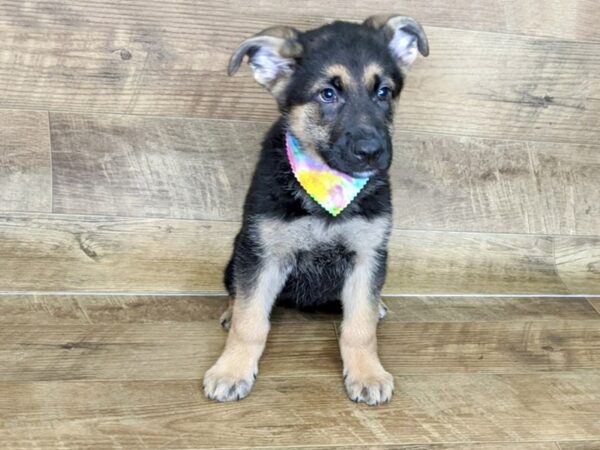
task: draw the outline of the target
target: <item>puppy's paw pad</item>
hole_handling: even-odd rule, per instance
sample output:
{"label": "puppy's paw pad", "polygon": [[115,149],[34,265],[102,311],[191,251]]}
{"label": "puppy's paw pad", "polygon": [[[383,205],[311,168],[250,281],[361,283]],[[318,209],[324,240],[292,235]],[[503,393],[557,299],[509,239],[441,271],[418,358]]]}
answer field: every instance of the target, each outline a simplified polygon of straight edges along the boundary
{"label": "puppy's paw pad", "polygon": [[345,380],[346,390],[351,400],[361,403],[365,403],[371,406],[377,405],[389,402],[393,396],[394,388],[394,381],[392,375],[383,370],[381,373],[357,377],[353,377],[352,374],[348,374]]}
{"label": "puppy's paw pad", "polygon": [[240,400],[248,396],[252,388],[257,375],[251,372],[249,375],[243,376],[229,372],[220,370],[214,366],[205,374],[204,381],[204,391],[207,398],[223,402],[230,401]]}

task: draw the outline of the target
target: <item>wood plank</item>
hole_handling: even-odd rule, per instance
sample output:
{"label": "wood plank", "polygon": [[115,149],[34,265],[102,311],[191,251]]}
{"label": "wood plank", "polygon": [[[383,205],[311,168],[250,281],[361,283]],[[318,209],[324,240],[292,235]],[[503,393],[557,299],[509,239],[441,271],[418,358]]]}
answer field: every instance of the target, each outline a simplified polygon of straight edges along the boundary
{"label": "wood plank", "polygon": [[125,295],[0,295],[0,324],[70,325],[128,323],[182,323],[210,321],[216,323],[228,305],[228,297],[222,296],[165,296],[157,295],[147,296]]}
{"label": "wood plank", "polygon": [[554,266],[552,254],[552,238],[543,236],[495,234],[427,232],[394,230],[389,248],[390,261],[388,273],[386,294],[408,293],[417,295],[436,294],[493,294],[497,293],[512,294],[564,294],[569,293],[557,276]]}
{"label": "wood plank", "polygon": [[600,368],[600,321],[578,321],[529,322],[419,323],[382,323],[378,333],[379,350],[383,364],[392,374],[426,374],[456,372],[497,373],[516,373],[570,371]]}
{"label": "wood plank", "polygon": [[[291,0],[250,10],[239,16],[239,2],[227,3],[223,7],[185,2],[133,2],[113,8],[110,3],[69,2],[68,7],[56,7],[43,2],[25,6],[14,0],[6,5],[2,28],[6,38],[0,66],[0,96],[5,107],[38,109],[242,119],[247,120],[273,120],[276,115],[275,103],[255,85],[248,73],[229,80],[225,75],[226,62],[231,52],[244,38],[270,25],[286,23],[305,29],[323,23],[328,15],[320,2],[289,9]],[[430,58],[417,64],[411,75],[398,116],[397,124],[404,129],[519,139],[526,135],[530,139],[596,143],[600,106],[600,50],[595,42],[571,41],[426,26],[432,49]],[[574,30],[565,33],[570,36],[583,30],[595,30],[599,12],[592,2],[580,0],[574,9],[558,2],[543,7],[548,12],[531,19],[531,11],[540,11],[542,3],[522,9],[516,1],[506,3],[489,0],[489,8],[475,11],[465,2],[456,14],[446,14],[454,5],[441,8],[436,16],[461,17],[460,27],[488,17],[505,27],[511,21],[511,32],[528,23],[534,28],[548,17],[561,21],[561,27],[547,27],[560,34],[571,23]],[[379,9],[372,0],[361,6],[360,18]],[[352,11],[351,7],[334,2],[329,12]],[[423,21],[427,26],[431,8],[420,5]],[[291,11],[304,10],[299,19],[291,20]],[[465,20],[464,14],[475,14],[476,20]],[[521,10],[520,19],[508,19]],[[482,28],[486,31],[494,27],[487,23]],[[494,16],[497,10],[508,8]]]}
{"label": "wood plank", "polygon": [[588,297],[588,302],[592,305],[599,314],[600,312],[600,297],[590,297],[589,299]]}
{"label": "wood plank", "polygon": [[[333,0],[325,4],[316,0],[308,0],[301,5],[290,0],[284,0],[276,5],[265,2],[258,2],[245,6],[244,23],[239,15],[240,1],[228,0],[216,4],[198,3],[192,4],[175,0],[167,7],[156,0],[144,4],[141,0],[128,2],[120,11],[103,7],[112,5],[107,1],[95,7],[81,1],[71,0],[68,8],[52,8],[36,4],[23,6],[14,0],[5,3],[6,15],[11,18],[11,23],[31,25],[32,21],[50,28],[65,24],[76,25],[85,23],[81,16],[87,12],[87,20],[97,28],[111,27],[120,19],[119,25],[126,29],[153,25],[167,19],[189,33],[193,33],[192,24],[198,24],[195,32],[203,36],[202,29],[211,25],[227,30],[242,27],[253,29],[263,26],[266,19],[276,22],[289,23],[291,19],[296,26],[315,26],[322,20],[342,19],[359,21],[373,14],[391,13],[390,8],[373,0]],[[457,1],[451,5],[440,0],[434,0],[425,5],[421,2],[409,0],[403,4],[399,12],[410,15],[420,20],[424,25],[484,31],[503,32],[578,40],[600,40],[600,34],[594,21],[598,13],[595,2],[588,0],[576,0],[567,5],[560,1],[533,0],[525,4],[516,0],[481,0],[476,9],[467,1]],[[170,27],[166,32],[174,33]]]}
{"label": "wood plank", "polygon": [[0,110],[0,211],[50,212],[52,208],[52,199],[51,194],[52,176],[48,116],[47,112]]}
{"label": "wood plank", "polygon": [[[478,443],[435,444],[415,444],[399,445],[395,444],[383,445],[361,445],[343,446],[329,445],[321,447],[319,446],[301,446],[285,447],[286,450],[334,450],[350,448],[360,450],[382,450],[386,449],[393,450],[559,450],[556,444],[552,442],[526,443],[520,443],[516,442],[504,443],[496,442],[492,444]],[[276,449],[279,447],[251,447],[256,450],[271,450]]]}
{"label": "wood plank", "polygon": [[[239,220],[244,199],[267,125],[240,122],[150,118],[146,117],[87,115],[57,113],[50,116],[53,151],[54,186],[54,212],[66,213],[116,215],[216,220]],[[397,132],[394,139],[396,157],[391,171],[396,227],[408,229],[565,234],[595,234],[600,222],[600,209],[596,191],[600,183],[600,152],[598,147],[577,145],[498,140],[401,132]]]}
{"label": "wood plank", "polygon": [[97,214],[195,219],[240,220],[245,196],[260,148],[260,143],[267,129],[267,125],[237,122],[139,118],[130,116],[90,116],[52,113],[51,121],[54,179],[54,211],[62,213]]}
{"label": "wood plank", "polygon": [[597,234],[600,230],[600,206],[598,190],[600,185],[600,147],[565,144],[481,139],[476,138],[397,132],[394,140],[395,158],[391,173],[395,209],[394,222],[397,228],[556,234]]}
{"label": "wood plank", "polygon": [[[170,292],[223,293],[222,273],[231,251],[233,238],[239,227],[237,223],[163,219],[133,219],[86,216],[13,214],[0,217],[0,261],[4,261],[5,269],[0,272],[0,285],[5,292],[25,291],[130,292]],[[388,294],[528,294],[569,294],[555,272],[551,237],[527,235],[426,232],[394,230],[391,241],[388,281],[384,292]]]}
{"label": "wood plank", "polygon": [[[413,444],[401,445],[395,444],[339,446],[335,445],[319,446],[301,446],[285,447],[286,450],[329,450],[348,449],[348,448],[360,450],[383,450],[387,449],[392,450],[559,450],[556,443],[550,442],[525,443],[513,442],[495,442],[491,444],[485,443],[470,443],[463,442],[452,444]],[[251,447],[255,450],[273,450],[281,447]]]}
{"label": "wood plank", "polygon": [[[45,325],[135,323],[179,323],[217,321],[229,302],[226,296],[181,296],[93,295],[0,295],[0,324],[28,324]],[[393,323],[416,322],[480,322],[517,321],[600,320],[600,312],[593,309],[594,302],[600,310],[600,299],[593,299],[562,297],[521,298],[491,297],[384,297],[389,312],[384,321]],[[276,307],[271,316],[272,322],[305,322],[341,320],[340,314],[315,313],[304,313],[293,309]]]}
{"label": "wood plank", "polygon": [[[140,323],[169,323],[217,321],[228,306],[229,299],[225,296],[195,296],[179,295],[175,296],[153,295],[148,296],[124,295],[4,295],[0,295],[0,324],[81,324]],[[306,313],[290,308],[276,307],[271,315],[271,321],[284,323],[297,322],[331,321],[340,316],[336,314],[320,313]],[[572,304],[573,308],[565,309],[563,319],[580,317],[583,312],[581,307]]]}
{"label": "wood plank", "polygon": [[[0,381],[103,380],[154,380],[201,379],[223,350],[226,334],[217,321],[210,322],[167,324],[40,325],[4,325],[0,331]],[[332,322],[273,324],[266,351],[261,360],[260,372],[263,378],[281,375],[287,377],[301,377],[324,374],[341,376],[341,364],[336,336]]]}
{"label": "wood plank", "polygon": [[[51,325],[4,324],[0,333],[0,381],[100,380],[159,380],[200,378],[220,354],[227,336],[216,321],[170,324],[147,324]],[[562,321],[549,322],[401,323],[382,322],[378,333],[379,349],[383,364],[393,375],[448,373],[521,373],[575,371],[600,368],[600,320]],[[337,342],[332,323],[315,321],[303,323],[274,323],[261,365],[261,376],[303,377],[310,375],[340,376],[341,364]]]}
{"label": "wood plank", "polygon": [[570,237],[562,236],[556,238],[555,248],[557,269],[560,276],[563,281],[569,288],[574,293],[600,294],[600,237],[595,236],[581,237]]}
{"label": "wood plank", "polygon": [[260,379],[250,397],[239,403],[216,404],[203,399],[197,381],[133,382],[71,382],[1,383],[0,388],[4,425],[0,430],[0,446],[14,450],[36,448],[91,449],[108,447],[137,448],[237,448],[259,446],[327,445],[406,444],[454,443],[455,447],[464,442],[533,442],[558,440],[599,439],[600,427],[597,418],[600,414],[600,377],[597,371],[577,374],[404,376],[396,378],[397,392],[392,404],[377,408],[360,407],[346,399],[341,380],[327,377],[283,378]]}
{"label": "wood plank", "polygon": [[[384,322],[484,322],[517,321],[525,322],[540,321],[573,320],[598,320],[600,311],[596,311],[585,298],[551,297],[529,297],[525,298],[495,297],[425,297],[387,297],[383,299],[389,310]],[[17,302],[12,301],[13,307],[7,308],[7,315],[11,313]]]}
{"label": "wood plank", "polygon": [[600,440],[595,441],[585,441],[563,442],[559,442],[559,450],[596,450],[600,448]]}
{"label": "wood plank", "polygon": [[3,290],[57,291],[156,292],[187,292],[191,291],[220,292],[224,290],[222,283],[223,270],[231,252],[233,239],[238,228],[237,224],[226,222],[206,222],[147,219],[112,219],[103,217],[40,215],[0,215],[0,259],[5,267],[0,273],[0,284]]}

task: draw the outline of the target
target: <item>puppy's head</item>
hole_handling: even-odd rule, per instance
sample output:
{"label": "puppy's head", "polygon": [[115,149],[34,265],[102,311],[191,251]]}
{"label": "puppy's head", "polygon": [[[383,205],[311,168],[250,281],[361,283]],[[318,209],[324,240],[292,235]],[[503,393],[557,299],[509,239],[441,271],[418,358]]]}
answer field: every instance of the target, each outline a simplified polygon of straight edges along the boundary
{"label": "puppy's head", "polygon": [[356,176],[370,176],[389,168],[392,156],[390,129],[392,124],[394,105],[401,91],[406,70],[419,54],[428,55],[428,41],[422,28],[414,19],[404,16],[374,16],[359,24],[337,22],[302,33],[290,27],[276,27],[267,29],[243,42],[233,55],[229,65],[229,75],[236,73],[246,55],[256,80],[272,93],[286,119],[288,129],[297,137],[305,151],[337,170]]}

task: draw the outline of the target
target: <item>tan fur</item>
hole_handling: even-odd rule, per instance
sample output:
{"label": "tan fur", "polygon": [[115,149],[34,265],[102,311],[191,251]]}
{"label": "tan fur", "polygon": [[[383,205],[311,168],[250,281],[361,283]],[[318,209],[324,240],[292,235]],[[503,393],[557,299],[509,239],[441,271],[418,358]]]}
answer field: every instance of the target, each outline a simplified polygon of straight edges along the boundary
{"label": "tan fur", "polygon": [[344,66],[340,64],[334,64],[325,68],[324,72],[327,78],[327,82],[334,78],[339,78],[342,84],[342,88],[346,90],[351,89],[356,89],[357,85],[356,81],[352,76],[349,70]]}
{"label": "tan fur", "polygon": [[377,354],[377,324],[379,320],[379,301],[370,290],[371,282],[370,278],[373,272],[374,255],[363,254],[357,261],[352,273],[346,280],[342,294],[342,301],[344,308],[344,317],[340,342],[346,388],[348,394],[352,400],[365,402],[371,405],[388,402],[392,397],[394,389],[394,378],[382,367]]}
{"label": "tan fur", "polygon": [[384,72],[383,68],[379,64],[375,63],[370,63],[364,68],[363,73],[363,77],[362,79],[363,83],[367,88],[370,93],[375,87],[375,83],[376,77],[381,77]]}
{"label": "tan fur", "polygon": [[299,141],[304,151],[310,154],[313,159],[324,164],[325,163],[322,159],[317,150],[318,145],[327,142],[330,131],[327,127],[319,124],[319,109],[318,105],[311,103],[297,106],[292,109],[289,114],[289,123],[290,129]]}
{"label": "tan fur", "polygon": [[377,354],[376,328],[380,318],[378,293],[371,291],[372,277],[375,270],[376,256],[373,248],[365,246],[357,254],[355,265],[351,274],[346,280],[342,293],[342,299],[344,315],[340,340],[340,347],[344,370],[346,388],[349,396],[354,401],[365,402],[371,405],[387,402],[392,398],[394,385],[392,376],[382,367]]}
{"label": "tan fur", "polygon": [[204,385],[205,393],[208,398],[224,401],[240,399],[248,395],[254,383],[258,370],[258,362],[264,350],[270,326],[269,317],[275,297],[281,289],[287,276],[287,270],[284,264],[276,258],[268,259],[265,266],[261,270],[253,292],[234,301],[230,328],[224,351],[218,360],[206,373],[204,379]]}

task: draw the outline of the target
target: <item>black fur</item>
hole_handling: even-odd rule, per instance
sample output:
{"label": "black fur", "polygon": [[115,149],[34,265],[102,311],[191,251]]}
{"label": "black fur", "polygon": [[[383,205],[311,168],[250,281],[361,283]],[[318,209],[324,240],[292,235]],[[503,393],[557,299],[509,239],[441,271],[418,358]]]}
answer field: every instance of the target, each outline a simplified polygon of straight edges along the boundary
{"label": "black fur", "polygon": [[[361,25],[338,22],[301,34],[298,38],[304,49],[303,57],[296,59],[297,68],[285,90],[278,99],[282,116],[273,126],[263,141],[261,154],[245,202],[242,227],[235,241],[233,255],[225,272],[225,284],[230,296],[235,297],[237,287],[250,290],[261,267],[262,252],[252,225],[259,218],[274,218],[287,222],[311,215],[328,224],[352,220],[358,217],[368,219],[391,215],[390,185],[387,170],[391,161],[391,139],[388,132],[393,112],[393,100],[399,96],[403,83],[403,77],[388,49],[384,33]],[[364,137],[365,129],[372,130],[373,139],[379,139],[385,154],[367,184],[354,201],[338,216],[333,218],[306,194],[293,175],[285,149],[285,133],[289,126],[288,115],[296,106],[314,102],[319,92],[314,89],[326,65],[339,64],[346,68],[360,81],[365,65],[376,62],[395,85],[388,102],[374,101],[372,92],[365,90],[346,100],[342,111],[332,111],[329,105],[320,105],[320,119],[328,123],[331,131],[327,143],[317,143],[317,150],[326,162],[337,169],[351,174],[358,163],[346,154],[354,143]],[[338,242],[332,242],[310,252],[302,251],[295,254],[290,275],[279,297],[280,303],[312,309],[318,306],[330,307],[332,302],[338,302],[344,281],[352,266],[355,255]],[[377,249],[379,259],[373,289],[379,292],[385,279],[387,252],[385,245]],[[361,129],[356,123],[359,113],[368,118],[368,123]]]}

